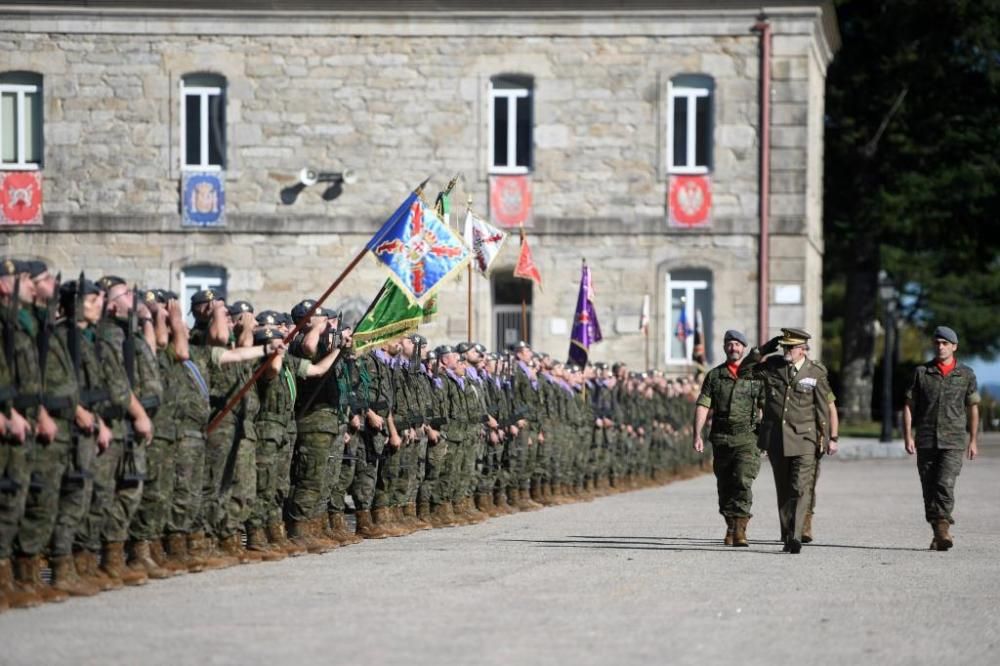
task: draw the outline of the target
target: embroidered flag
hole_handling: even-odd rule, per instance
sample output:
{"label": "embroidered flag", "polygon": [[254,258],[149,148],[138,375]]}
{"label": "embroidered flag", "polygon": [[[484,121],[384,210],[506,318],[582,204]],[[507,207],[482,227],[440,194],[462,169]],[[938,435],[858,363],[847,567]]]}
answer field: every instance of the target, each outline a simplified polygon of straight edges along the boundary
{"label": "embroidered flag", "polygon": [[529,246],[522,226],[520,230],[520,252],[519,257],[512,276],[534,281],[537,283],[540,289],[542,288],[542,283],[539,271],[533,260]]}
{"label": "embroidered flag", "polygon": [[469,251],[458,236],[446,226],[432,210],[426,206],[416,193],[412,193],[408,198],[370,241],[367,247],[390,272],[390,277],[401,289],[412,304],[423,305],[443,283],[445,279],[465,267],[471,256]]}
{"label": "embroidered flag", "polygon": [[353,334],[353,347],[357,353],[409,334],[417,330],[419,325],[433,316],[437,310],[436,299],[430,298],[425,306],[411,304],[406,294],[390,279],[386,281],[382,294],[371,310],[356,327]]}
{"label": "embroidered flag", "polygon": [[639,326],[639,330],[643,335],[648,336],[649,325],[650,321],[650,298],[649,294],[644,295],[644,296]]}
{"label": "embroidered flag", "polygon": [[485,276],[488,272],[490,266],[498,255],[507,238],[507,233],[500,230],[468,211],[465,222],[464,238],[467,245],[471,248],[473,256],[473,267]]}
{"label": "embroidered flag", "polygon": [[581,281],[569,350],[569,359],[573,362],[582,366],[587,362],[590,346],[602,340],[602,336],[593,301],[593,289],[590,268],[584,263],[582,270]]}

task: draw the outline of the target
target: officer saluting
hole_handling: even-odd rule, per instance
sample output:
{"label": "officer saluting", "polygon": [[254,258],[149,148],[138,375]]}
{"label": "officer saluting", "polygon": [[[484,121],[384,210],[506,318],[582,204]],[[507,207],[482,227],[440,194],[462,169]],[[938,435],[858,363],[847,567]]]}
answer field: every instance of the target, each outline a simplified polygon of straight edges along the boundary
{"label": "officer saluting", "polygon": [[[829,409],[834,399],[825,367],[807,357],[809,334],[801,329],[782,328],[783,335],[774,338],[758,349],[753,349],[741,365],[738,374],[740,378],[763,379],[765,389],[765,407],[757,445],[768,453],[774,475],[784,551],[799,554],[803,540],[803,529],[811,504],[818,457],[824,452],[836,453],[838,424],[835,410]],[[775,355],[779,347],[784,351],[782,356]]]}

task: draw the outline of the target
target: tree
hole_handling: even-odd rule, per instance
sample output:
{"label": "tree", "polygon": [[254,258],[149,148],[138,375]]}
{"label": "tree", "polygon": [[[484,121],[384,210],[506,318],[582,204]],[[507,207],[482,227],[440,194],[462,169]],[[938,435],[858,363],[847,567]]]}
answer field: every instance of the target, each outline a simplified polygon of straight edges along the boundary
{"label": "tree", "polygon": [[841,330],[840,351],[840,405],[847,420],[869,419],[874,375],[875,324],[880,312],[877,301],[878,270],[885,268],[902,294],[902,316],[911,324],[926,330],[945,322],[960,332],[962,352],[992,357],[1000,350],[1000,259],[1000,232],[996,224],[1000,190],[1000,0],[951,0],[942,3],[919,0],[845,0],[837,5],[843,44],[828,73],[825,184],[825,280],[843,307],[830,315],[843,321],[828,328]]}

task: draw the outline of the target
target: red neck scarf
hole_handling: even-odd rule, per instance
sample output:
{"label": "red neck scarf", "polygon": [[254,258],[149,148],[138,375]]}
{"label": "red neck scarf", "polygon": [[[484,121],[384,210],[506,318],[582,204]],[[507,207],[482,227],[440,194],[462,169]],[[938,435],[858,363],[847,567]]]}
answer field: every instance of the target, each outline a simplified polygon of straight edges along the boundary
{"label": "red neck scarf", "polygon": [[953,356],[950,361],[950,362],[946,364],[939,361],[936,362],[937,367],[942,374],[942,375],[946,377],[954,370],[957,365],[957,359]]}
{"label": "red neck scarf", "polygon": [[740,362],[732,363],[727,362],[727,368],[730,374],[733,378],[737,378],[738,370],[740,366]]}

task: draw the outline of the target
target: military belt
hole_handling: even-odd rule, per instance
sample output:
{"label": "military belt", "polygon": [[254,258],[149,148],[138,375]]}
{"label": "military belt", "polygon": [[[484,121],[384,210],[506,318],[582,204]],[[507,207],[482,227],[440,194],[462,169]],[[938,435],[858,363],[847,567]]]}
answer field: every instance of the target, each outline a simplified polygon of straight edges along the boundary
{"label": "military belt", "polygon": [[36,407],[41,403],[41,396],[37,394],[18,394],[13,401],[14,408],[23,412],[24,410]]}
{"label": "military belt", "polygon": [[17,396],[17,389],[13,386],[5,386],[0,388],[0,403],[5,403],[11,400]]}
{"label": "military belt", "polygon": [[107,421],[120,419],[124,417],[125,411],[120,405],[112,405],[107,407],[100,412],[102,418]]}
{"label": "military belt", "polygon": [[110,392],[105,388],[96,388],[94,389],[85,389],[80,391],[80,401],[85,407],[89,407],[97,403],[109,400],[110,398]]}
{"label": "military belt", "polygon": [[72,398],[67,396],[51,396],[47,395],[42,397],[42,403],[46,410],[53,416],[63,418],[65,412],[72,410],[75,404]]}
{"label": "military belt", "polygon": [[148,414],[152,409],[155,414],[155,410],[160,406],[161,402],[158,396],[152,395],[154,396],[148,396],[140,399],[140,403],[147,412]]}

